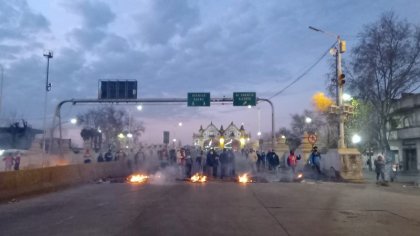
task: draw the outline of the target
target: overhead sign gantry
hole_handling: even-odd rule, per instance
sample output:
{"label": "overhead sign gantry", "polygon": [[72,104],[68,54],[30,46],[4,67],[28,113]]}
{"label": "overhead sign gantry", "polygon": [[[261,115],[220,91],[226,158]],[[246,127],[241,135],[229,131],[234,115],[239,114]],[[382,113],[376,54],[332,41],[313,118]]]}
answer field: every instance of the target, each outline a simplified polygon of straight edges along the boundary
{"label": "overhead sign gantry", "polygon": [[[156,104],[179,103],[185,103],[189,106],[202,106],[209,107],[211,103],[233,103],[235,106],[235,101],[238,102],[239,106],[255,106],[259,102],[266,102],[270,104],[272,112],[271,122],[272,124],[271,136],[272,146],[273,150],[275,146],[275,142],[274,107],[272,103],[269,99],[256,97],[256,93],[233,93],[236,94],[248,94],[245,96],[237,96],[236,101],[234,95],[233,98],[228,98],[224,97],[220,98],[211,98],[209,93],[188,93],[187,98],[153,98],[131,99],[107,99],[103,98],[97,99],[71,99],[62,101],[57,104],[53,118],[52,128],[50,135],[50,150],[52,150],[53,142],[54,129],[57,125],[59,128],[59,136],[60,140],[62,139],[61,118],[61,108],[64,104],[69,103],[74,105],[79,104],[96,104],[100,103],[117,104]],[[238,99],[240,98],[246,98],[244,99]],[[61,145],[61,142],[58,143]]]}

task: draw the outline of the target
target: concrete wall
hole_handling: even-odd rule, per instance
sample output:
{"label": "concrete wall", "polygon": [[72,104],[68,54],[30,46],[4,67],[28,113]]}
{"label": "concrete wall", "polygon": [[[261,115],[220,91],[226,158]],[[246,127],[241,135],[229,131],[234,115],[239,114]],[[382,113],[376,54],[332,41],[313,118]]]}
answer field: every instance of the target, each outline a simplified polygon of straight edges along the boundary
{"label": "concrete wall", "polygon": [[125,162],[111,162],[109,163],[97,163],[74,165],[60,166],[43,168],[17,171],[3,172],[0,173],[0,200],[6,200],[11,198],[28,194],[51,191],[55,189],[88,182],[101,178],[113,176],[121,176],[128,175],[130,172]]}

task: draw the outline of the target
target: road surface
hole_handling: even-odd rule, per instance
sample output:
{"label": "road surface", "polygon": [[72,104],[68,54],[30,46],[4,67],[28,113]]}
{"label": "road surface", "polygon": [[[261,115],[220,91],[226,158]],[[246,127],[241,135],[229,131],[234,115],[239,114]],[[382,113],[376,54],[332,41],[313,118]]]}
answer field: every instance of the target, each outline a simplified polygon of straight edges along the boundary
{"label": "road surface", "polygon": [[174,235],[310,235],[420,235],[420,188],[398,186],[382,187],[372,184],[351,184],[320,182],[290,183],[258,183],[245,185],[229,182],[210,182],[203,184],[194,184],[186,182],[174,182],[170,184],[153,185],[151,184],[137,185],[118,183],[90,184],[52,193],[0,205],[0,235],[38,236],[56,235]]}

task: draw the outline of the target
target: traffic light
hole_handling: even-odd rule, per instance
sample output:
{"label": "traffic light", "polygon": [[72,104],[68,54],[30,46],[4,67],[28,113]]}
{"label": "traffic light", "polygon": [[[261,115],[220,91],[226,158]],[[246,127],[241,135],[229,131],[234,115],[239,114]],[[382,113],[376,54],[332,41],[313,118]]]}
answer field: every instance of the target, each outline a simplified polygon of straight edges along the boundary
{"label": "traffic light", "polygon": [[346,50],[346,41],[342,40],[341,42],[340,40],[340,46],[339,44],[340,48],[340,53],[344,53]]}
{"label": "traffic light", "polygon": [[338,84],[339,86],[343,86],[345,83],[345,75],[344,74],[340,74],[338,80]]}

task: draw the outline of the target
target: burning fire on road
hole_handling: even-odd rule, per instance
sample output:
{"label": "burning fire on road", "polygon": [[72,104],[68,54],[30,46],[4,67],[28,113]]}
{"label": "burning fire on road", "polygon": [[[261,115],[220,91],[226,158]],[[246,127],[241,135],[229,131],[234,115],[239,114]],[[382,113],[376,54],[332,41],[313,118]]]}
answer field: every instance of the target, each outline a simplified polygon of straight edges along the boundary
{"label": "burning fire on road", "polygon": [[196,183],[203,183],[207,181],[207,176],[201,175],[198,173],[197,173],[191,177],[190,180],[191,182]]}
{"label": "burning fire on road", "polygon": [[242,174],[244,175],[239,175],[238,178],[238,182],[241,183],[250,183],[254,182],[252,180],[248,175],[249,174]]}
{"label": "burning fire on road", "polygon": [[128,182],[131,183],[137,184],[146,182],[149,178],[149,176],[140,174],[136,174],[134,175],[130,175],[128,178]]}

